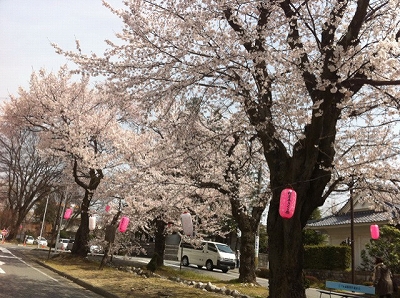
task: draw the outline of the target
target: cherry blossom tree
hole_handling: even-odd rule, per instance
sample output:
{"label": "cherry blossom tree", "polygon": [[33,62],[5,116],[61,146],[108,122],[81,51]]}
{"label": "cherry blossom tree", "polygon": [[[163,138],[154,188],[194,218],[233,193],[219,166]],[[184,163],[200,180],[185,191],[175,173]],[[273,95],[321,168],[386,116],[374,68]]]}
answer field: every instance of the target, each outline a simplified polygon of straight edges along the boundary
{"label": "cherry blossom tree", "polygon": [[[226,207],[226,214],[230,213],[241,232],[241,263],[239,280],[243,282],[256,282],[255,250],[256,234],[261,217],[270,198],[267,174],[268,170],[263,166],[265,162],[262,152],[262,147],[255,134],[245,121],[238,119],[228,111],[216,113],[207,113],[200,108],[200,101],[195,98],[184,108],[177,106],[178,113],[174,111],[175,117],[171,114],[159,121],[163,123],[162,128],[171,127],[168,139],[174,144],[170,147],[168,156],[175,156],[174,162],[179,165],[176,170],[179,174],[187,179],[189,184],[200,189],[212,190],[211,195],[218,199],[210,200],[205,203],[213,209],[222,210],[221,205]],[[212,204],[218,202],[217,207],[212,208]]]}
{"label": "cherry blossom tree", "polygon": [[[349,120],[356,132],[356,122],[383,116],[385,120],[371,140],[380,141],[383,131],[392,134],[390,127],[398,119],[399,77],[399,1],[362,0],[340,1],[206,1],[136,1],[126,2],[126,9],[111,10],[121,18],[125,25],[124,30],[117,35],[122,43],[108,42],[109,46],[103,57],[63,51],[55,45],[58,52],[68,56],[81,66],[82,71],[107,76],[109,91],[120,95],[121,102],[139,105],[149,111],[149,118],[161,117],[173,102],[180,103],[199,96],[203,107],[208,107],[210,113],[228,109],[235,113],[237,119],[244,119],[253,127],[262,146],[269,172],[272,198],[268,216],[268,231],[271,275],[269,281],[270,297],[306,297],[302,281],[303,250],[301,232],[313,210],[322,205],[337,184],[332,177],[335,170],[340,130],[346,131],[344,123]],[[278,213],[280,193],[285,187],[293,187],[298,194],[295,215],[290,219],[282,219]],[[394,138],[388,138],[386,145],[397,151]],[[356,143],[362,136],[354,134]]]}
{"label": "cherry blossom tree", "polygon": [[[192,176],[196,185],[202,188],[213,188],[227,198],[230,206],[232,218],[233,216],[241,233],[240,255],[241,259],[240,261],[241,265],[239,269],[239,280],[242,282],[256,282],[255,252],[256,234],[261,218],[262,214],[265,209],[270,198],[269,187],[263,183],[262,174],[262,164],[260,157],[257,157],[257,150],[252,151],[253,147],[251,142],[238,132],[233,137],[229,138],[219,145],[220,151],[223,147],[223,154],[218,154],[219,158],[215,160],[210,159],[203,164],[209,164],[211,161],[223,171],[218,174],[221,176],[215,176],[215,171],[204,169],[200,175]],[[200,174],[197,171],[192,173]],[[214,175],[209,173],[212,171]]]}
{"label": "cherry blossom tree", "polygon": [[[134,223],[128,228],[133,232],[142,231],[155,238],[155,252],[158,256],[156,260],[157,265],[163,265],[166,236],[172,232],[180,232],[181,228],[180,215],[187,210],[197,219],[195,223],[195,231],[198,236],[206,231],[212,234],[216,233],[215,229],[220,224],[220,218],[224,217],[229,211],[223,201],[219,200],[220,196],[213,194],[206,190],[200,190],[192,184],[191,180],[182,169],[185,165],[182,160],[182,150],[176,151],[177,145],[170,136],[168,130],[168,125],[157,123],[157,127],[142,127],[141,138],[141,144],[137,144],[135,149],[140,152],[136,158],[127,162],[124,174],[113,175],[114,179],[106,192],[117,194],[124,199],[127,205],[122,212],[129,216]],[[132,249],[137,249],[137,246],[132,246]]]}
{"label": "cherry blossom tree", "polygon": [[[242,233],[241,242],[241,256],[244,261],[241,266],[239,279],[245,282],[255,282],[256,278],[255,269],[255,237],[261,216],[270,197],[267,191],[268,187],[262,185],[260,171],[264,159],[261,153],[261,146],[254,134],[254,130],[246,131],[246,123],[240,119],[235,118],[228,110],[217,113],[210,113],[201,109],[200,98],[193,98],[183,105],[179,104],[170,105],[162,117],[151,123],[162,139],[156,148],[157,152],[161,152],[163,160],[158,156],[153,156],[153,161],[160,160],[158,169],[162,169],[163,180],[153,179],[162,186],[167,180],[170,185],[179,185],[178,192],[182,193],[182,185],[187,185],[186,190],[191,213],[196,216],[202,225],[201,229],[208,235],[223,235],[221,224],[230,213],[235,219]],[[221,116],[230,120],[222,121]],[[177,204],[181,204],[181,200],[177,200]]]}
{"label": "cherry blossom tree", "polygon": [[76,184],[84,190],[84,196],[81,203],[80,212],[81,222],[75,237],[75,241],[72,251],[74,255],[84,256],[88,253],[89,219],[89,207],[95,191],[104,177],[104,169],[119,166],[123,161],[128,144],[135,139],[131,134],[129,130],[125,130],[119,123],[118,113],[113,107],[112,101],[100,90],[89,89],[89,77],[83,76],[79,81],[73,81],[72,74],[64,67],[56,74],[49,74],[42,70],[37,73],[32,73],[29,90],[20,89],[18,97],[13,96],[7,105],[6,114],[9,120],[18,121],[30,127],[34,131],[40,135],[41,142],[39,148],[43,153],[64,158],[65,162],[71,164],[72,172],[72,177]]}

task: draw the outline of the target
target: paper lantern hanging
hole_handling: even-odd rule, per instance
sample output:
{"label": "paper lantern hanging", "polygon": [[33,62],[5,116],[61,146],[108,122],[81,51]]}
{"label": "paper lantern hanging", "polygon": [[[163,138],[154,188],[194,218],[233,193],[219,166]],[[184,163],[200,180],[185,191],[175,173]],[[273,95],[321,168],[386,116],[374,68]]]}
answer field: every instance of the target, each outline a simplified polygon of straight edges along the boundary
{"label": "paper lantern hanging", "polygon": [[370,228],[371,238],[375,240],[378,239],[379,239],[379,226],[377,225],[371,225]]}
{"label": "paper lantern hanging", "polygon": [[64,219],[68,220],[71,216],[73,212],[73,209],[70,208],[66,210],[64,214]]}
{"label": "paper lantern hanging", "polygon": [[181,214],[181,220],[184,233],[187,236],[192,236],[193,234],[193,226],[192,219],[190,214],[191,213],[185,212]]}
{"label": "paper lantern hanging", "polygon": [[111,208],[111,206],[110,205],[106,205],[105,210],[107,212],[109,212]]}
{"label": "paper lantern hanging", "polygon": [[292,189],[288,188],[282,191],[280,196],[280,200],[279,213],[282,218],[284,218],[288,219],[292,217],[295,211],[296,201],[297,197],[297,193]]}
{"label": "paper lantern hanging", "polygon": [[124,216],[124,217],[121,218],[120,223],[118,229],[122,233],[126,231],[129,223],[129,218]]}
{"label": "paper lantern hanging", "polygon": [[89,219],[89,230],[92,231],[95,229],[96,225],[96,217],[94,216],[90,216]]}

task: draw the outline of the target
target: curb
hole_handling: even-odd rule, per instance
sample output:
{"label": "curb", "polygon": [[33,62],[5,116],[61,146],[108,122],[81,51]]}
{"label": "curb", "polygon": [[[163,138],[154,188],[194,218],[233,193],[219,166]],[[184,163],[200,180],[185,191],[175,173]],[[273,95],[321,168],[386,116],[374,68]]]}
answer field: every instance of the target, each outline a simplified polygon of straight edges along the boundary
{"label": "curb", "polygon": [[37,263],[42,266],[60,275],[87,289],[95,293],[107,298],[120,298],[120,297],[109,292],[103,289],[92,285],[79,279],[65,273],[57,270],[44,263],[40,261],[36,260]]}

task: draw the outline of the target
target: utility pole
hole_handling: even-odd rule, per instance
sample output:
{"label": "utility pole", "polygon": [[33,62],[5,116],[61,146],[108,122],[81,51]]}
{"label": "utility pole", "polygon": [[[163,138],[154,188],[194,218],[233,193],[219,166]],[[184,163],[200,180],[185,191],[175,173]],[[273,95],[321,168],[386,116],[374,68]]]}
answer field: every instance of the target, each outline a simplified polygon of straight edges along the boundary
{"label": "utility pole", "polygon": [[38,242],[38,248],[40,248],[40,244],[42,237],[43,230],[45,222],[45,221],[47,210],[48,203],[49,199],[49,195],[47,195],[46,203],[43,217],[43,221],[42,222],[40,234]]}
{"label": "utility pole", "polygon": [[59,241],[61,228],[63,217],[65,210],[65,209],[67,202],[67,193],[65,190],[65,194],[64,203],[62,207],[62,211],[60,215],[59,216],[59,222],[57,228],[56,240],[55,245],[55,249],[54,251],[56,254],[57,250],[57,246]]}
{"label": "utility pole", "polygon": [[352,180],[352,183],[350,189],[350,206],[351,226],[351,234],[350,238],[351,252],[351,264],[352,280],[353,285],[355,282],[355,261],[354,242],[354,196],[353,192],[354,180]]}
{"label": "utility pole", "polygon": [[[260,228],[260,223],[258,223],[255,239],[255,265],[256,269],[258,268],[259,260],[259,242],[260,236],[259,238]],[[260,166],[258,171],[258,175],[257,196],[259,197],[261,193],[262,174],[262,167]]]}

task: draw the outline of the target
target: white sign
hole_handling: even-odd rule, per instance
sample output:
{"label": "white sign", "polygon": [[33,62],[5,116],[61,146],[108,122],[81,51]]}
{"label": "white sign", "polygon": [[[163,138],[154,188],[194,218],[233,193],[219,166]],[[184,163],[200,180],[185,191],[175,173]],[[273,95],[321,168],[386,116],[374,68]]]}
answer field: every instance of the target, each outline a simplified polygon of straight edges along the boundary
{"label": "white sign", "polygon": [[258,257],[259,253],[259,236],[256,236],[255,241],[255,257]]}

